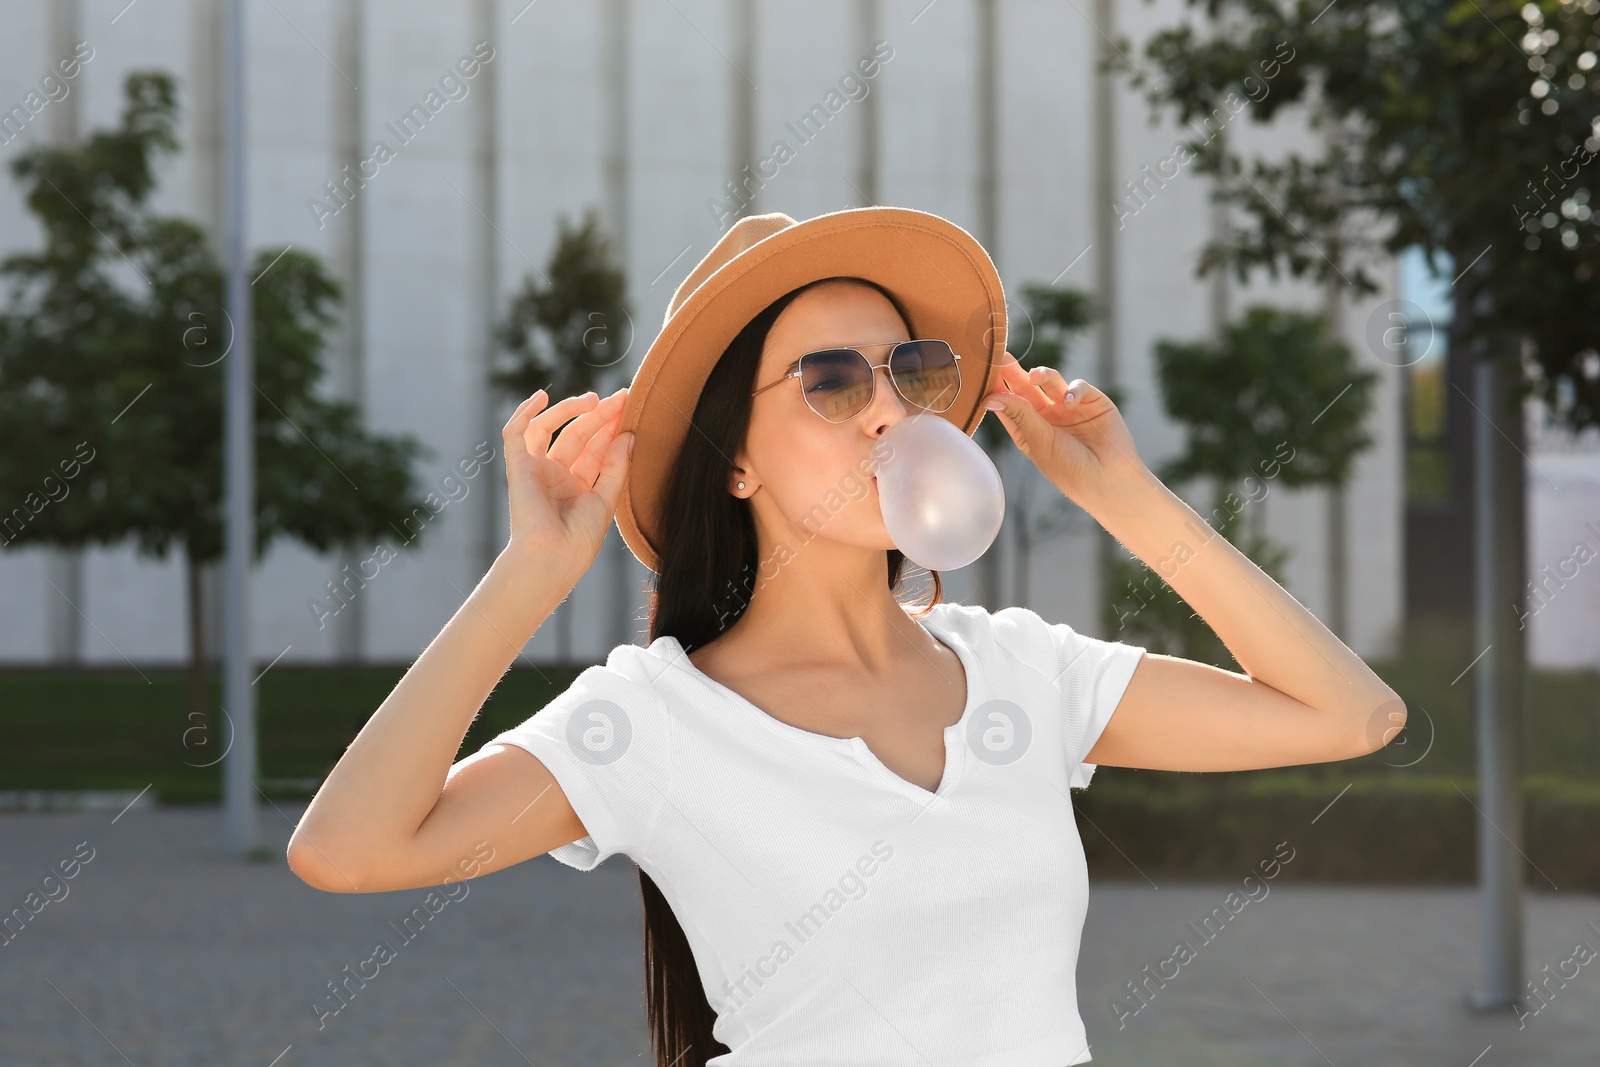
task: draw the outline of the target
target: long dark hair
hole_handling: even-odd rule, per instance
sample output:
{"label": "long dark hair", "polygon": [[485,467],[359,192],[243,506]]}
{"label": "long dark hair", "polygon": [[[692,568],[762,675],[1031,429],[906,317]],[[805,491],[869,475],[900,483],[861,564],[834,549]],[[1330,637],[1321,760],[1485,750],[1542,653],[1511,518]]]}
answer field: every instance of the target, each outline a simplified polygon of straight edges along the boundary
{"label": "long dark hair", "polygon": [[[649,640],[670,634],[689,652],[709,642],[734,623],[748,604],[757,574],[759,546],[749,502],[728,492],[733,457],[743,443],[750,417],[751,398],[764,343],[775,318],[802,292],[831,278],[804,285],[776,299],[753,318],[725,349],[703,387],[692,417],[697,431],[688,435],[673,469],[664,500],[659,572],[654,579],[650,608]],[[711,1035],[715,1015],[703,990],[687,938],[660,889],[641,868],[639,875],[643,907],[647,1018],[658,1067],[703,1067],[712,1056],[731,1051]],[[886,549],[885,579],[891,592],[899,588],[906,559],[901,551]],[[932,595],[917,617],[925,615],[943,597],[939,572],[931,570]],[[849,278],[873,287],[889,299],[911,332],[909,319],[896,297],[874,282]]]}

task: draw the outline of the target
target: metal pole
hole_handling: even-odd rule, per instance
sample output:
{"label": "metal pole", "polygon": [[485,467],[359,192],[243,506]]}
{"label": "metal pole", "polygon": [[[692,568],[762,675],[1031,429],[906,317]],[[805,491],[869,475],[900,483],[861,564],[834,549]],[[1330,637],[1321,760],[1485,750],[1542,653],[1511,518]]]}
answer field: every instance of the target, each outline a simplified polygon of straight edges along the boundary
{"label": "metal pole", "polygon": [[[991,256],[998,271],[1002,264],[998,184],[999,127],[998,48],[997,14],[995,0],[978,0],[974,16],[976,21],[975,132],[976,206],[974,235]],[[1014,515],[1005,515],[1001,533],[979,559],[976,575],[979,601],[991,605],[1026,602],[1027,590],[1014,590],[1009,598],[1003,600],[1003,558],[1008,533],[1015,533]],[[1004,451],[993,458],[1004,485],[1009,489]],[[990,331],[984,333],[985,344],[992,340]]]}
{"label": "metal pole", "polygon": [[226,506],[224,610],[224,715],[230,729],[223,769],[223,790],[226,849],[235,856],[247,856],[257,845],[255,712],[249,618],[255,533],[252,313],[246,267],[244,140],[244,0],[228,0],[225,11],[224,117],[223,248],[226,273],[226,312],[232,328],[230,358],[226,363],[224,428]]}
{"label": "metal pole", "polygon": [[[603,175],[606,225],[624,278],[630,278],[629,180],[630,174],[629,137],[630,128],[629,85],[630,27],[631,17],[629,0],[607,0],[602,14],[603,29],[600,65],[605,122]],[[642,596],[644,570],[636,563],[614,522],[608,530],[605,545],[611,582],[611,645],[635,643],[638,636],[634,611]],[[620,380],[612,384],[628,384],[643,352],[617,363],[613,371]],[[620,342],[621,323],[613,324],[612,343]],[[877,93],[871,93],[861,102],[865,105],[877,100]],[[630,329],[630,345],[635,336]]]}
{"label": "metal pole", "polygon": [[1474,695],[1477,743],[1479,828],[1477,837],[1483,928],[1482,987],[1469,997],[1470,1008],[1487,1012],[1508,1010],[1517,1004],[1522,979],[1520,750],[1520,633],[1509,622],[1513,615],[1521,540],[1516,536],[1523,500],[1503,491],[1522,482],[1508,465],[1521,462],[1521,456],[1499,440],[1498,421],[1516,438],[1520,413],[1510,379],[1514,366],[1502,353],[1479,359],[1474,364],[1474,403],[1482,416],[1474,421],[1474,583],[1476,647],[1486,649],[1476,668]]}
{"label": "metal pole", "polygon": [[[1120,226],[1115,209],[1116,198],[1115,177],[1118,171],[1117,104],[1116,75],[1100,70],[1096,64],[1092,85],[1093,116],[1092,133],[1093,242],[1096,297],[1100,304],[1094,384],[1104,392],[1113,393],[1118,385],[1120,334],[1118,233]],[[1099,600],[1105,603],[1122,592],[1111,587],[1112,563],[1118,559],[1118,542],[1093,519],[1088,523],[1094,542],[1094,587],[1099,588]],[[1094,0],[1093,24],[1108,41],[1116,36],[1116,0]],[[1094,63],[1101,50],[1100,41],[1091,41],[1090,56]],[[1219,271],[1217,276],[1225,278],[1226,271]]]}

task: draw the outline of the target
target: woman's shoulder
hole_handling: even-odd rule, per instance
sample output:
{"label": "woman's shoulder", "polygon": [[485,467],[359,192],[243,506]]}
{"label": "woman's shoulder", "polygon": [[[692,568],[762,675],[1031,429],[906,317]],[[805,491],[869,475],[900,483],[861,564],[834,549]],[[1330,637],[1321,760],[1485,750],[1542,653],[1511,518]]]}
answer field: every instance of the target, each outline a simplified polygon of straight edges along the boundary
{"label": "woman's shoulder", "polygon": [[578,677],[592,688],[611,690],[637,701],[646,701],[658,707],[681,693],[681,687],[695,684],[697,672],[679,640],[671,636],[660,636],[648,644],[626,643],[613,646],[603,662],[588,668]]}
{"label": "woman's shoulder", "polygon": [[1031,608],[1015,605],[992,611],[980,604],[941,603],[933,606],[926,617],[931,624],[957,634],[975,648],[986,648],[1020,657],[1030,662],[1059,657],[1069,662],[1078,658],[1083,651],[1093,649],[1105,655],[1115,655],[1123,650],[1117,646],[1142,652],[1142,648],[1111,640],[1101,640],[1082,633],[1068,623],[1049,621]]}
{"label": "woman's shoulder", "polygon": [[671,668],[651,648],[625,642],[612,648],[603,661],[585,666],[551,703],[551,708],[566,705],[581,705],[594,701],[607,701],[631,712],[637,710],[644,715],[665,709],[659,677]]}
{"label": "woman's shoulder", "polygon": [[982,605],[948,601],[942,601],[933,605],[922,615],[914,615],[937,627],[941,626],[970,640],[1005,640],[1028,634],[1041,635],[1048,624],[1029,608],[1014,606],[993,611]]}
{"label": "woman's shoulder", "polygon": [[679,656],[684,654],[674,642],[668,650],[669,638],[660,638],[647,646],[633,643],[618,644],[609,650],[604,661],[585,669],[584,675],[591,675],[602,684],[611,684],[625,688],[632,686],[654,689],[653,682],[666,661],[669,651]]}

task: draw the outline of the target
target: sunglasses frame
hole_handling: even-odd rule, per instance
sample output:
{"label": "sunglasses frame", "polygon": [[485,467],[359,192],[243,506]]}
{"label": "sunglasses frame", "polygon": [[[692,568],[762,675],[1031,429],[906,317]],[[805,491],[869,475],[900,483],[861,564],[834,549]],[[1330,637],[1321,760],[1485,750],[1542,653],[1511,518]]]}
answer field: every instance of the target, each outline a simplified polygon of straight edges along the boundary
{"label": "sunglasses frame", "polygon": [[[840,345],[802,354],[796,361],[796,366],[778,379],[753,391],[750,395],[753,397],[790,379],[802,377],[806,357],[828,352],[853,351],[868,365],[871,391],[865,404],[855,413],[843,420],[830,420],[813,406],[802,390],[802,398],[807,407],[830,424],[841,425],[856,417],[869,408],[876,396],[877,370],[887,370],[896,392],[909,404],[913,403],[901,390],[892,373],[892,359],[901,346],[936,341],[945,345],[952,352],[957,379],[957,386],[950,403],[935,413],[948,410],[954,403],[955,396],[959,396],[962,384],[960,362],[963,356],[941,338],[922,338],[896,342],[877,342],[858,346]],[[860,349],[866,347],[881,347],[892,344],[888,358],[884,364],[872,364]],[[934,409],[916,407],[920,411],[934,411]]]}

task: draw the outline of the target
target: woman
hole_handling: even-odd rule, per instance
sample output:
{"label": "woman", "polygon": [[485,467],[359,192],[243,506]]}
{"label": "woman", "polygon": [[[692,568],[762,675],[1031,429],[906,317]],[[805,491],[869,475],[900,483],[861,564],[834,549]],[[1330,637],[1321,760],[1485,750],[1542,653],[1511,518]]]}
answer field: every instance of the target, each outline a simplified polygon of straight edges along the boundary
{"label": "woman", "polygon": [[[1401,700],[1336,637],[1148,472],[1115,405],[1096,387],[1045,368],[1025,372],[1005,350],[1004,299],[990,259],[964,230],[932,214],[866,207],[797,222],[779,213],[741,219],[683,282],[631,386],[606,397],[528,398],[505,424],[511,537],[487,575],[356,737],[313,800],[288,847],[295,873],[325,891],[375,893],[484,874],[547,852],[582,871],[621,851],[638,864],[646,919],[647,1013],[658,1064],[1065,1064],[1091,1060],[1076,1002],[1075,965],[1089,887],[1067,790],[1087,785],[1095,765],[1219,772],[1346,759],[1382,748],[1405,722]],[[985,410],[996,410],[1012,439],[1050,481],[1163,576],[1216,631],[1248,675],[1084,636],[1029,611],[941,603],[936,572],[931,605],[912,615],[897,598],[905,562],[885,530],[871,475],[875,443],[900,418],[931,411],[972,433]],[[467,727],[508,665],[595,559],[614,513],[629,547],[656,575],[648,647],[621,645],[539,712],[452,766]]]}

